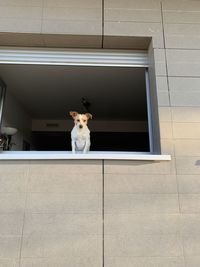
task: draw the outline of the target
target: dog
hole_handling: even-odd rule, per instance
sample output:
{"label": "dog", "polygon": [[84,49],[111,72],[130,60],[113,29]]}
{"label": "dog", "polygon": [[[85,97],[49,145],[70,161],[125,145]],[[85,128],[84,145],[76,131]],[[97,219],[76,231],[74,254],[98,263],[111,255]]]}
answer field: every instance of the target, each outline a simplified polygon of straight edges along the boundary
{"label": "dog", "polygon": [[89,119],[92,119],[92,115],[90,113],[80,114],[78,112],[74,111],[70,111],[69,113],[70,115],[73,119],[75,124],[71,132],[71,139],[72,153],[74,153],[77,151],[83,151],[84,154],[90,150],[90,131],[87,125]]}

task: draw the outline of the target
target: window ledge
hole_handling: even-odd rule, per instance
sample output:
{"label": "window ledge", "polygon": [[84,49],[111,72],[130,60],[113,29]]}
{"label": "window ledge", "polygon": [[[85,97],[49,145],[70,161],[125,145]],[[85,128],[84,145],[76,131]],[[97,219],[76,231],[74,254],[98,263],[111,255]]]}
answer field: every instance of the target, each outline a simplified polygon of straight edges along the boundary
{"label": "window ledge", "polygon": [[68,151],[1,151],[0,154],[0,160],[63,160],[61,159],[72,160],[80,159],[87,160],[104,160],[102,159],[109,160],[130,160],[153,161],[167,161],[171,160],[171,156],[169,155],[153,154],[146,152],[147,153],[139,152],[111,152],[97,151],[93,152],[91,151],[87,153],[83,154],[84,153],[79,153],[73,154],[72,152]]}

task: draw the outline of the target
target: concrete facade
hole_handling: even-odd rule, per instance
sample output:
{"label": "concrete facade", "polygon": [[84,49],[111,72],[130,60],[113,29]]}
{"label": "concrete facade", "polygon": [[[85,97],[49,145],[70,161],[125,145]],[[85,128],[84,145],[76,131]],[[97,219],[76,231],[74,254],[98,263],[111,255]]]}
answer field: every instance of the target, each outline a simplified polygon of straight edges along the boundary
{"label": "concrete facade", "polygon": [[[47,46],[78,47],[105,48],[121,46],[125,48],[140,47],[140,43],[136,43],[135,37],[152,37],[152,45],[150,49],[154,56],[157,93],[161,149],[162,154],[171,154],[173,159],[169,162],[114,161],[0,161],[0,266],[5,267],[79,267],[112,267],[200,267],[200,86],[200,1],[116,0],[78,0],[74,1],[64,0],[55,1],[47,0],[0,0],[0,45]],[[115,42],[120,36],[129,37],[125,43]]]}

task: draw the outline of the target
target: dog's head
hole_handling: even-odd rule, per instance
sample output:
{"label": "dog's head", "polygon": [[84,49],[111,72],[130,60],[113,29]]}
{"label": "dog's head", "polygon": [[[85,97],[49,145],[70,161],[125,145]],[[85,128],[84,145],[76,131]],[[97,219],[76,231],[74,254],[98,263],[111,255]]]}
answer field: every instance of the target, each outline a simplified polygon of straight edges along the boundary
{"label": "dog's head", "polygon": [[78,112],[74,111],[70,111],[69,115],[70,113],[70,115],[74,120],[75,125],[80,129],[84,128],[87,124],[89,119],[92,119],[92,115],[90,113],[80,114]]}

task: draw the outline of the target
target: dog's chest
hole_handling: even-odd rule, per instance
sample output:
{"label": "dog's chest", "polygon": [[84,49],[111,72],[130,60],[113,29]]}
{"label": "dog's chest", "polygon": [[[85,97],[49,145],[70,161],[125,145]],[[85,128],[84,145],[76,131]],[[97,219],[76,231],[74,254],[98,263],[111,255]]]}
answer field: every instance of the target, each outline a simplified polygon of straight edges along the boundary
{"label": "dog's chest", "polygon": [[87,141],[90,137],[90,134],[89,129],[85,129],[85,131],[78,131],[75,129],[73,129],[72,132],[72,138],[75,142],[76,146],[78,149],[78,150],[82,150],[84,147],[86,143],[86,139]]}
{"label": "dog's chest", "polygon": [[87,132],[80,132],[74,131],[73,134],[73,138],[76,140],[87,141],[85,140],[89,137],[89,133]]}

